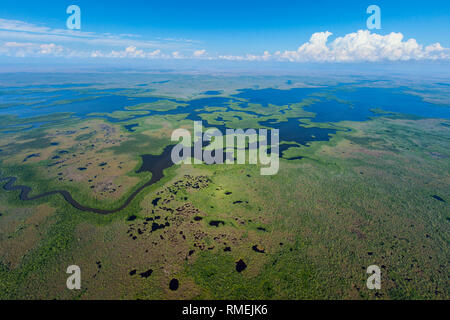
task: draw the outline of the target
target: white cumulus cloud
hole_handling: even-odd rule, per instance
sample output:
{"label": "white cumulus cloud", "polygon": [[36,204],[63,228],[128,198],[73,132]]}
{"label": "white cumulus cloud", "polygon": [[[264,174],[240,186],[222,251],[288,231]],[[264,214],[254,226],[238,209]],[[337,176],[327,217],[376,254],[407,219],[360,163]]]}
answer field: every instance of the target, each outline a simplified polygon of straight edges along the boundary
{"label": "white cumulus cloud", "polygon": [[235,61],[266,61],[270,60],[273,56],[268,52],[270,51],[263,51],[265,52],[261,55],[247,54],[245,56],[227,55],[220,55],[219,54],[218,59],[224,60]]}
{"label": "white cumulus cloud", "polygon": [[3,55],[14,57],[42,56],[63,56],[69,53],[63,46],[52,43],[46,43],[42,44],[26,42],[17,42],[13,41],[11,42],[6,42],[0,45],[0,54]]}
{"label": "white cumulus cloud", "polygon": [[427,60],[450,59],[450,53],[448,49],[444,48],[438,43],[433,44],[425,47],[417,43],[415,39],[404,40],[403,34],[393,32],[386,35],[381,35],[365,30],[360,30],[356,32],[348,34],[342,37],[338,37],[329,43],[328,38],[333,34],[329,31],[314,33],[308,42],[303,44],[295,51],[276,52],[275,55],[279,60],[283,60],[305,62],[331,62],[392,61]]}
{"label": "white cumulus cloud", "polygon": [[145,51],[141,49],[138,49],[134,46],[129,46],[122,50],[113,50],[109,52],[105,52],[97,50],[91,52],[90,57],[95,58],[150,58],[148,59],[155,58],[160,58],[164,57],[159,49],[151,51]]}
{"label": "white cumulus cloud", "polygon": [[194,51],[193,56],[196,57],[201,57],[206,55],[206,50],[204,49],[200,50],[198,50]]}

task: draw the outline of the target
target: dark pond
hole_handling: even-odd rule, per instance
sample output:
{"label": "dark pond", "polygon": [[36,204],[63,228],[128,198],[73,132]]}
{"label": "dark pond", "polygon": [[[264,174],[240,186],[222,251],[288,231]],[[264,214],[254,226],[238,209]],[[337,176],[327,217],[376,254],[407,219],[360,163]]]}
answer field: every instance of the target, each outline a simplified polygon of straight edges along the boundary
{"label": "dark pond", "polygon": [[124,125],[124,127],[127,131],[131,132],[135,132],[135,129],[134,128],[139,126],[140,125],[136,123],[134,124]]}
{"label": "dark pond", "polygon": [[439,196],[437,195],[432,195],[433,198],[439,201],[444,202],[445,202],[445,200]]}
{"label": "dark pond", "polygon": [[217,95],[221,94],[221,91],[211,90],[207,91],[206,91],[201,94],[208,95]]}
{"label": "dark pond", "polygon": [[162,84],[170,82],[170,80],[165,80],[161,81],[155,81],[151,83],[158,84]]}
{"label": "dark pond", "polygon": [[38,157],[41,155],[38,153],[33,154],[29,155],[24,158],[23,162],[25,162],[29,159],[34,157]]}
{"label": "dark pond", "polygon": [[151,181],[150,179],[149,184],[152,184],[160,180],[163,176],[163,170],[173,165],[171,157],[171,152],[174,146],[172,145],[166,147],[160,155],[149,155],[151,154],[141,156],[142,160],[142,166],[135,173],[148,172],[152,173]]}

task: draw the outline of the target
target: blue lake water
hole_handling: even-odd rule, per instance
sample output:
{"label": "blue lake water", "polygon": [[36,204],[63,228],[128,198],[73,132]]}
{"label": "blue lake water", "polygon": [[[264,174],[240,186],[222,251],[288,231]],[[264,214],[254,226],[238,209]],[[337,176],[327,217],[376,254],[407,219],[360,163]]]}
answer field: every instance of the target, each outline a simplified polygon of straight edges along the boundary
{"label": "blue lake water", "polygon": [[335,100],[329,100],[321,101],[305,108],[305,110],[316,113],[316,116],[311,121],[316,122],[360,121],[367,121],[370,117],[379,116],[371,111],[371,109],[381,109],[384,111],[404,114],[430,118],[437,118],[450,119],[450,106],[437,105],[423,101],[420,97],[400,92],[398,89],[376,88],[359,88],[356,90],[339,90],[334,93],[337,98],[346,101],[346,103],[342,103]]}
{"label": "blue lake water", "polygon": [[[184,101],[185,100],[167,99],[176,102],[186,104],[175,109],[164,111],[151,111],[144,115],[131,115],[126,119],[118,119],[107,116],[101,116],[112,122],[122,122],[153,115],[187,114],[186,118],[190,120],[202,120],[201,114],[211,112],[204,109],[210,107],[220,107],[225,108],[225,112],[232,111],[231,102],[239,103],[244,110],[240,111],[259,116],[255,111],[244,111],[248,103],[260,104],[263,109],[270,104],[282,106],[300,102],[306,98],[313,97],[320,100],[304,109],[317,114],[311,120],[315,122],[364,121],[380,114],[374,114],[370,109],[381,109],[385,111],[419,116],[424,117],[450,118],[450,108],[425,102],[418,96],[402,93],[403,89],[395,88],[348,88],[340,86],[333,88],[294,88],[289,90],[273,89],[242,89],[236,94],[229,97],[209,97]],[[0,103],[18,103],[14,106],[0,108],[0,115],[15,115],[21,118],[29,118],[48,115],[60,112],[68,112],[80,118],[85,118],[92,113],[111,113],[115,111],[126,111],[125,107],[154,102],[168,98],[150,97],[129,97],[120,94],[123,89],[91,90],[72,90],[64,88],[52,92],[26,91],[16,88],[12,89],[2,88],[0,92]],[[321,140],[327,140],[335,131],[330,129],[310,128],[300,127],[298,119],[290,118],[286,121],[278,122],[274,119],[260,122],[259,124],[280,130],[280,140],[293,143],[304,144],[310,141]],[[226,130],[226,120],[223,125],[213,125],[222,131]],[[312,95],[316,93],[327,93],[332,96],[327,97]],[[61,100],[86,99],[62,104]],[[133,132],[136,126],[129,126],[125,129]],[[205,120],[204,127],[210,127]],[[32,104],[26,106],[23,101]]]}
{"label": "blue lake water", "polygon": [[211,90],[207,91],[206,91],[201,94],[208,95],[217,95],[221,94],[221,91]]}
{"label": "blue lake water", "polygon": [[[92,113],[112,113],[110,112],[125,110],[126,107],[136,105],[142,103],[150,103],[160,100],[160,98],[151,97],[139,98],[131,98],[119,95],[105,95],[101,96],[91,95],[76,95],[63,93],[59,92],[60,95],[56,98],[49,99],[44,103],[36,103],[30,106],[19,105],[14,107],[0,109],[0,115],[15,115],[21,118],[33,117],[58,113],[68,112],[83,118]],[[80,99],[80,98],[85,100],[78,101],[62,104],[54,104],[61,100]],[[31,97],[37,99],[44,98],[40,95]]]}
{"label": "blue lake water", "polygon": [[250,103],[260,104],[264,107],[267,107],[269,103],[274,105],[281,106],[300,102],[309,95],[315,92],[319,92],[321,89],[313,88],[295,88],[288,90],[284,90],[269,88],[265,89],[240,89],[238,94],[233,95],[233,97],[246,99]]}
{"label": "blue lake water", "polygon": [[[288,121],[277,122],[277,119],[271,119],[264,121],[259,122],[260,125],[279,130],[279,136],[280,142],[287,142],[287,144],[281,144],[279,151],[280,155],[283,155],[283,152],[289,148],[301,145],[305,145],[310,142],[315,141],[328,141],[331,137],[332,134],[336,133],[336,130],[332,129],[327,129],[312,127],[300,127],[301,124],[299,120],[291,117]],[[268,144],[271,143],[269,138]]]}
{"label": "blue lake water", "polygon": [[307,111],[313,112],[316,114],[314,118],[310,118],[312,122],[327,122],[352,121],[365,121],[369,119],[369,118],[376,115],[370,111],[371,107],[364,107],[360,104],[353,105],[345,103],[341,103],[334,100],[327,100],[318,102],[304,108]]}
{"label": "blue lake water", "polygon": [[[450,106],[437,105],[423,101],[421,97],[401,92],[407,88],[368,88],[344,89],[340,88],[323,89],[319,88],[295,88],[288,90],[274,89],[270,88],[266,89],[244,89],[239,91],[234,97],[246,99],[250,103],[260,104],[264,107],[267,107],[269,103],[280,106],[301,102],[304,99],[310,97],[319,98],[311,94],[323,92],[331,93],[339,99],[347,103],[342,103],[332,99],[327,99],[321,98],[320,101],[304,108],[317,114],[311,121],[319,122],[358,121],[366,121],[369,117],[378,116],[369,110],[374,109],[381,109],[385,111],[431,118],[439,118],[450,119]],[[329,89],[338,89],[332,92]]]}

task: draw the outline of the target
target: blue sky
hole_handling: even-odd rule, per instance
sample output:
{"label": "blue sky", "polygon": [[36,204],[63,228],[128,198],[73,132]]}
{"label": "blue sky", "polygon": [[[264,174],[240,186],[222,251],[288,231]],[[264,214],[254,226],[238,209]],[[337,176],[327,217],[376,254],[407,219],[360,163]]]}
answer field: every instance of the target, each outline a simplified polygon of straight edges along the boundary
{"label": "blue sky", "polygon": [[[88,1],[84,0],[60,1],[36,1],[2,0],[0,6],[0,48],[0,57],[48,57],[88,59],[97,58],[141,58],[146,59],[191,58],[241,60],[284,60],[294,62],[307,62],[317,58],[319,62],[328,62],[361,60],[376,61],[388,59],[395,53],[394,60],[425,59],[448,60],[450,56],[446,48],[450,48],[450,1],[399,1],[291,1],[279,0],[275,1],[231,0],[226,1],[202,0],[178,1]],[[76,3],[81,9],[81,31],[69,31],[66,27],[66,7]],[[367,31],[366,21],[369,16],[365,11],[370,4],[377,4],[381,9],[382,30]],[[396,36],[386,37],[393,32],[403,34],[401,40]],[[338,37],[344,38],[337,43],[331,44]],[[414,39],[416,43],[405,43],[409,39]],[[315,41],[310,37],[316,33]],[[94,40],[83,42],[83,38]],[[357,33],[360,29],[367,33]],[[348,52],[350,46],[355,51]],[[306,43],[303,49],[298,48]]]}

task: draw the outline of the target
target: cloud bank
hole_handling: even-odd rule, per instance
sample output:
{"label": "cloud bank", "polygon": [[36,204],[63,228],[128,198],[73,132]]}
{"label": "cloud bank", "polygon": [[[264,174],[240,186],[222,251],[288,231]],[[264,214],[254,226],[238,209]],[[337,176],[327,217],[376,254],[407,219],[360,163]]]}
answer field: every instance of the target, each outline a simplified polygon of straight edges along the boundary
{"label": "cloud bank", "polygon": [[449,50],[444,48],[438,43],[427,46],[419,45],[415,39],[404,40],[403,34],[393,32],[384,36],[365,30],[360,30],[357,32],[348,34],[343,37],[338,37],[328,44],[328,38],[332,35],[331,31],[314,33],[308,42],[302,45],[295,51],[276,52],[275,56],[282,60],[305,62],[357,62],[366,61],[370,62],[385,61],[431,60],[450,59],[450,54]]}
{"label": "cloud bank", "polygon": [[308,42],[301,44],[297,50],[290,50],[270,52],[265,50],[262,54],[229,55],[218,54],[210,55],[205,48],[198,47],[199,42],[187,39],[158,38],[154,40],[146,40],[139,36],[124,34],[118,35],[60,29],[54,29],[14,20],[0,19],[0,56],[19,57],[52,57],[75,58],[132,59],[190,59],[244,61],[273,61],[335,63],[395,61],[444,60],[450,60],[450,50],[437,43],[426,46],[420,44],[414,39],[405,40],[403,34],[393,32],[386,35],[382,35],[365,30],[360,30],[329,41],[332,33],[328,31],[314,33]]}

